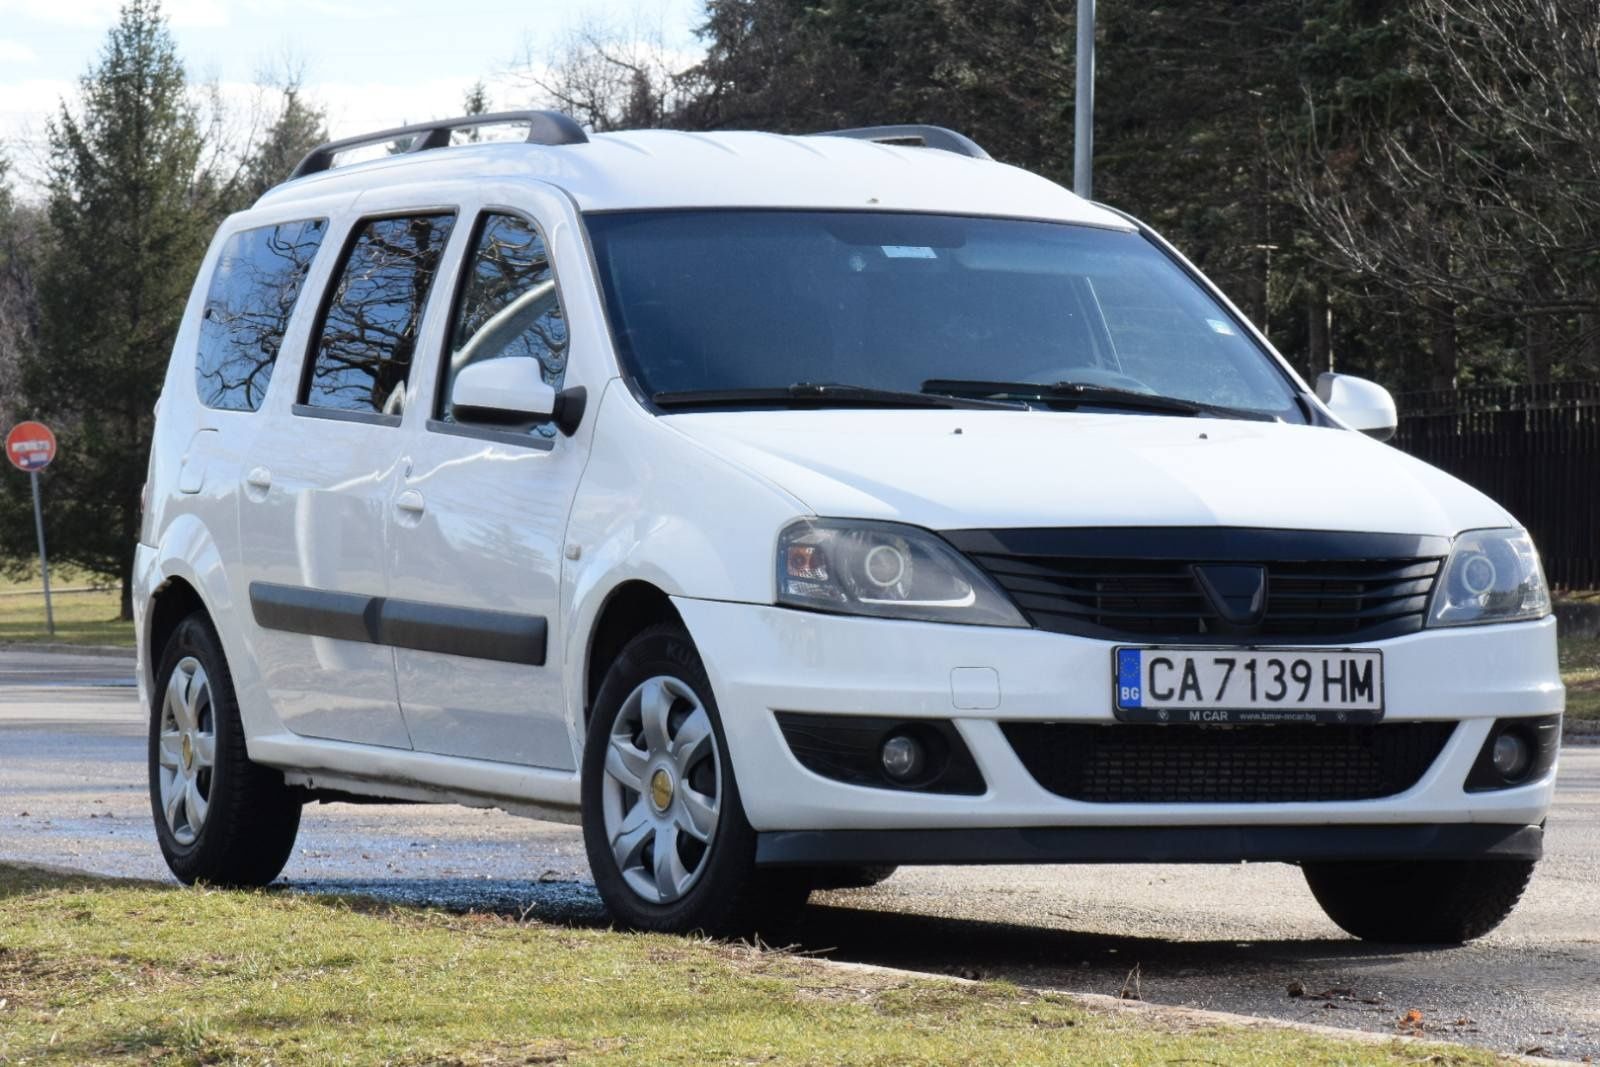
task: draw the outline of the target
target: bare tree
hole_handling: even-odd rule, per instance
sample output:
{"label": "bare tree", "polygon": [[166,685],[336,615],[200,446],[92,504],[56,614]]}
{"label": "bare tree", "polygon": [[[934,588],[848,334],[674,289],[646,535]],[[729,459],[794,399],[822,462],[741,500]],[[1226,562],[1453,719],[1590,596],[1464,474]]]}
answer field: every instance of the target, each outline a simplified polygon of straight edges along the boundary
{"label": "bare tree", "polygon": [[1412,67],[1427,91],[1419,107],[1386,126],[1348,124],[1331,134],[1313,112],[1308,143],[1291,179],[1298,198],[1343,267],[1407,291],[1424,310],[1435,333],[1433,385],[1447,385],[1454,378],[1455,329],[1472,323],[1500,328],[1522,352],[1526,379],[1545,382],[1556,372],[1600,372],[1600,22],[1594,0],[1418,0],[1410,21],[1416,44]]}
{"label": "bare tree", "polygon": [[677,55],[665,46],[660,30],[639,25],[632,27],[591,19],[568,31],[548,53],[542,54],[530,43],[512,69],[511,78],[529,90],[535,104],[565,111],[583,125],[595,131],[659,127],[667,123],[691,93],[689,72],[696,58]]}

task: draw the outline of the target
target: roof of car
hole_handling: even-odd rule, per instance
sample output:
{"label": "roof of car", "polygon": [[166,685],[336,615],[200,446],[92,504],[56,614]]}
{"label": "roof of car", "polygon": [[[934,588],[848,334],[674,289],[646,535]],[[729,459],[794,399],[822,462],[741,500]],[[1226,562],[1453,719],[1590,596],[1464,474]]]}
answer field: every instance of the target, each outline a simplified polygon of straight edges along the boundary
{"label": "roof of car", "polygon": [[732,207],[882,210],[974,214],[1073,222],[1130,230],[1127,221],[1046,179],[1022,169],[937,148],[885,143],[842,136],[796,136],[757,132],[694,132],[642,130],[589,135],[585,143],[552,145],[499,142],[406,153],[308,174],[267,191],[256,206],[280,206],[294,200],[369,189],[378,184],[522,177],[544,181],[564,189],[583,211]]}

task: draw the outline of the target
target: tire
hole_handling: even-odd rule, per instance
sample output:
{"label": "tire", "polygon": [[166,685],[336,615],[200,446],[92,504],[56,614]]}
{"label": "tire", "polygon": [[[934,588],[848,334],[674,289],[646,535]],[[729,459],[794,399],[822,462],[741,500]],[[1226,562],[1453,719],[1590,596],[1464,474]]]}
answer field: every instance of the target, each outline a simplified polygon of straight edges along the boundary
{"label": "tire", "polygon": [[1303,870],[1310,889],[1329,918],[1352,935],[1365,940],[1402,944],[1457,944],[1484,936],[1502,923],[1516,906],[1533,873],[1534,861],[1488,860],[1480,861],[1418,861],[1326,863],[1304,864]]}
{"label": "tire", "polygon": [[756,836],[745,816],[720,717],[708,677],[690,637],[680,626],[660,623],[631,640],[610,667],[599,690],[589,722],[582,769],[581,800],[585,844],[597,889],[617,924],[634,929],[740,937],[780,930],[800,911],[811,889],[803,872],[758,869],[755,864]]}
{"label": "tire", "polygon": [[813,869],[811,883],[815,889],[830,890],[861,889],[874,887],[884,882],[899,869],[893,865],[857,865],[848,866],[821,867]]}
{"label": "tire", "polygon": [[299,792],[285,785],[280,772],[251,762],[228,666],[212,623],[198,611],[180,623],[163,652],[151,701],[148,750],[150,796],[159,844],[171,872],[182,882],[231,887],[261,886],[273,881],[291,856],[302,808]]}

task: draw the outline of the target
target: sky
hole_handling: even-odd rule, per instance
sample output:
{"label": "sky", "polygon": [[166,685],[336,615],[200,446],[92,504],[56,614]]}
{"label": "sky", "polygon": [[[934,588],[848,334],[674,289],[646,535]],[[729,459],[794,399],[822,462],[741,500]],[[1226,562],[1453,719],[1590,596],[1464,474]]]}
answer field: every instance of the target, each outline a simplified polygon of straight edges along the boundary
{"label": "sky", "polygon": [[[474,82],[484,79],[496,110],[528,105],[530,90],[513,73],[523,56],[543,57],[567,33],[591,21],[658,34],[667,48],[692,52],[697,46],[691,30],[701,14],[702,0],[526,0],[516,3],[470,0],[166,0],[163,6],[191,81],[217,81],[230,104],[247,110],[263,73],[292,63],[303,68],[307,93],[326,110],[331,136],[338,137],[460,113],[462,97]],[[0,145],[11,160],[20,193],[38,193],[46,121],[58,111],[62,99],[74,104],[77,82],[97,60],[119,9],[118,0],[0,0]]]}

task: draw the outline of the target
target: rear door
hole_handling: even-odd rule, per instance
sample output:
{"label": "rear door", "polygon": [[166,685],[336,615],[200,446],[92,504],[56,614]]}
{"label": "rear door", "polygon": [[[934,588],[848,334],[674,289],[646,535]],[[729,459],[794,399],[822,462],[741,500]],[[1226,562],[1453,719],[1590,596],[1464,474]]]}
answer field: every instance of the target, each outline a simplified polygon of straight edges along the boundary
{"label": "rear door", "polygon": [[401,427],[412,363],[427,318],[434,281],[456,220],[452,209],[390,211],[361,218],[342,236],[342,251],[320,307],[291,409],[259,435],[244,467],[240,514],[242,561],[253,625],[252,637],[269,697],[283,723],[302,735],[397,748],[410,747],[395,688],[394,653],[381,628],[390,508],[401,477]]}
{"label": "rear door", "polygon": [[[182,420],[182,452],[177,453],[176,494],[168,503],[167,526],[183,514],[195,516],[228,558],[231,574],[238,548],[240,475],[257,435],[274,419],[270,409],[264,408],[286,338],[305,338],[306,322],[316,314],[316,293],[305,294],[306,282],[329,229],[327,216],[311,215],[241,229],[225,237],[218,250],[194,336],[195,356],[192,382],[198,406],[174,405],[166,417]],[[291,377],[299,360],[290,356],[279,382]]]}
{"label": "rear door", "polygon": [[454,281],[454,300],[422,394],[429,408],[408,418],[408,457],[392,511],[390,601],[415,616],[422,639],[395,652],[400,700],[411,737],[417,750],[567,771],[575,768],[573,742],[563,712],[559,601],[564,529],[585,457],[584,435],[565,437],[551,421],[513,425],[477,423],[453,409],[448,396],[454,375],[468,363],[501,358],[537,361],[545,381],[559,390],[568,380],[569,335],[550,238],[553,228],[576,248],[575,223],[555,196],[526,186],[504,190],[517,207],[495,206],[492,187],[486,185]]}

